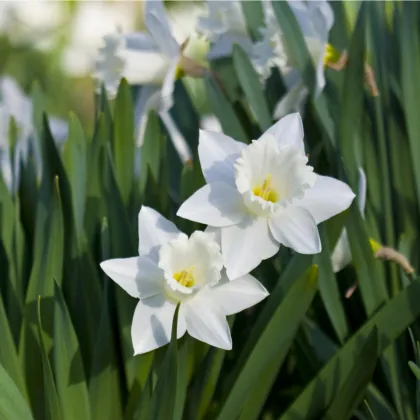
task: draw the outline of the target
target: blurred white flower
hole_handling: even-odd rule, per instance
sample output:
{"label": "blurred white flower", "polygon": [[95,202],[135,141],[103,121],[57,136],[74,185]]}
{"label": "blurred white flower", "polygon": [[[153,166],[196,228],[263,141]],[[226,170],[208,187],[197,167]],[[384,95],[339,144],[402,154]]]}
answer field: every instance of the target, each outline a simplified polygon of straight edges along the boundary
{"label": "blurred white flower", "polygon": [[89,73],[96,58],[98,48],[101,46],[103,37],[119,28],[123,31],[132,31],[134,27],[138,5],[136,2],[123,2],[95,1],[86,1],[82,2],[78,2],[76,13],[71,23],[70,28],[69,42],[64,51],[63,56],[63,67],[71,76],[82,76]]}
{"label": "blurred white flower", "polygon": [[[273,67],[278,67],[283,75],[288,92],[277,105],[274,114],[275,118],[279,118],[292,111],[299,110],[300,105],[308,93],[300,78],[294,74],[293,64],[289,59],[284,43],[283,36],[273,9],[272,0],[263,0],[263,8],[266,27],[261,29],[262,39],[254,45],[252,54],[254,66],[263,79],[269,76]],[[289,5],[296,18],[308,47],[316,69],[316,92],[320,92],[325,86],[324,68],[328,61],[337,58],[336,53],[328,43],[329,32],[333,24],[333,11],[326,0],[312,1],[288,0]]]}
{"label": "blurred white flower", "polygon": [[[346,227],[344,228],[341,233],[339,238],[334,248],[331,258],[333,271],[336,273],[340,271],[352,261],[352,257],[348,240]],[[366,198],[367,185],[366,178],[365,174],[362,168],[359,168],[359,181],[358,186],[357,201],[359,209],[363,217],[364,217]]]}
{"label": "blurred white flower", "polygon": [[174,224],[163,217],[153,209],[143,206],[139,214],[139,257],[107,260],[101,263],[101,267],[108,276],[133,297],[140,299],[135,310],[131,330],[132,340],[135,354],[147,353],[170,342],[173,317],[177,304],[180,303],[177,333],[177,338],[181,338],[187,331],[193,337],[214,346],[228,350],[232,348],[230,330],[225,316],[234,314],[258,303],[268,295],[267,291],[254,277],[247,275],[230,282],[222,272],[223,262],[219,245],[207,233],[196,231],[189,237],[178,230]]}
{"label": "blurred white flower", "polygon": [[29,42],[36,48],[41,49],[50,47],[50,41],[54,38],[55,34],[65,20],[65,10],[60,2],[55,2],[44,0],[32,0],[30,1],[4,1],[0,2],[0,33],[5,33],[13,43]]}
{"label": "blurred white flower", "polygon": [[200,189],[181,205],[177,215],[190,220],[206,224],[220,232],[222,253],[228,277],[233,279],[249,272],[259,265],[261,261],[275,255],[282,244],[302,254],[313,254],[321,251],[321,244],[317,228],[317,224],[347,209],[354,198],[354,194],[348,186],[339,180],[315,174],[312,167],[307,165],[308,160],[304,150],[302,121],[299,114],[291,114],[282,119],[270,128],[257,140],[248,145],[235,141],[221,133],[201,131],[198,150],[201,165],[207,185]]}
{"label": "blurred white flower", "polygon": [[208,48],[208,43],[204,38],[192,33],[181,46],[173,35],[162,0],[146,0],[145,5],[145,24],[147,29],[147,33],[135,33],[127,35],[115,34],[104,37],[105,45],[100,49],[95,70],[95,77],[105,85],[108,93],[111,97],[115,95],[121,78],[125,77],[130,84],[142,86],[136,106],[136,114],[140,119],[138,126],[138,146],[142,145],[149,110],[157,110],[170,134],[175,147],[183,162],[190,159],[191,153],[184,138],[176,126],[169,112],[173,105],[173,93],[176,80],[185,74],[192,76],[199,77],[203,74],[205,65],[204,61]]}
{"label": "blurred white flower", "polygon": [[213,44],[208,55],[209,60],[230,56],[232,53],[233,44],[238,44],[250,55],[252,51],[252,43],[249,36],[246,23],[240,0],[208,0],[205,2],[207,9],[207,15],[202,16],[197,23],[197,31],[205,36]]}
{"label": "blurred white flower", "polygon": [[[15,166],[16,170],[18,170],[19,159],[27,153],[28,142],[29,136],[34,135],[33,116],[33,108],[32,103],[28,97],[24,94],[16,82],[11,77],[4,77],[0,79],[0,164],[2,173],[9,188],[12,186],[12,167],[9,154],[9,144],[8,144],[10,120],[13,116],[17,128],[18,136],[16,147]],[[67,123],[57,118],[50,118],[49,123],[52,134],[55,140],[59,143],[67,139],[68,129]]]}

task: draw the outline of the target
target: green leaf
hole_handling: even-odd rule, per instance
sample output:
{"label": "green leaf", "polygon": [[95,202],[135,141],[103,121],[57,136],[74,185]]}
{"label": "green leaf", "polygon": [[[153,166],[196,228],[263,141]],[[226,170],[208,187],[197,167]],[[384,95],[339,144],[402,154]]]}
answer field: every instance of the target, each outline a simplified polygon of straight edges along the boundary
{"label": "green leaf", "polygon": [[262,86],[258,75],[244,50],[238,45],[234,45],[233,52],[233,61],[236,73],[238,74],[239,81],[251,110],[257,121],[262,131],[266,131],[272,124],[272,120],[266,99],[263,93]]}
{"label": "green leaf", "polygon": [[55,374],[57,391],[60,403],[63,409],[63,419],[70,420],[90,419],[90,411],[87,386],[80,350],[76,334],[73,328],[70,315],[60,289],[55,283],[54,319],[54,370]]}
{"label": "green leaf", "polygon": [[33,417],[29,408],[26,402],[13,381],[1,365],[0,366],[0,418],[6,420],[18,419],[21,420],[32,420]]}
{"label": "green leaf", "polygon": [[130,87],[125,79],[122,79],[115,102],[114,113],[114,124],[113,151],[115,162],[115,172],[118,185],[124,204],[127,205],[129,201],[134,177],[134,157],[135,153],[134,134],[134,123],[133,102]]}
{"label": "green leaf", "polygon": [[25,371],[26,381],[33,411],[36,418],[44,418],[44,388],[42,384],[42,364],[40,350],[36,333],[37,323],[37,300],[41,295],[44,315],[45,316],[43,326],[45,335],[44,342],[48,353],[52,345],[51,340],[53,333],[53,311],[54,279],[61,284],[63,265],[64,239],[63,218],[61,209],[60,192],[58,188],[59,181],[57,177],[49,182],[52,186],[52,196],[48,196],[48,181],[44,179],[44,193],[40,195],[37,210],[37,218],[34,249],[33,263],[26,296],[22,334],[19,346],[19,354]]}
{"label": "green leaf", "polygon": [[366,18],[365,5],[362,3],[351,41],[349,51],[349,63],[345,70],[344,76],[344,80],[341,94],[339,130],[338,135],[340,152],[343,158],[344,167],[349,178],[350,183],[356,191],[358,177],[355,150],[355,137],[361,134],[362,124],[364,113],[363,101],[364,99],[364,76],[365,56],[364,52],[365,44],[365,22]]}
{"label": "green leaf", "polygon": [[420,204],[420,167],[416,158],[420,153],[420,143],[418,140],[420,136],[420,120],[418,117],[417,106],[420,95],[420,81],[417,76],[420,68],[420,38],[417,29],[417,20],[418,16],[416,3],[404,2],[402,6],[401,41],[400,45],[401,79],[405,119],[411,151],[412,167],[414,172],[415,178],[417,197],[417,203]]}
{"label": "green leaf", "polygon": [[249,137],[242,126],[242,125],[231,104],[223,93],[221,85],[212,77],[206,74],[205,79],[206,88],[212,110],[220,122],[224,133],[234,139],[245,143],[249,143]]}
{"label": "green leaf", "polygon": [[158,184],[159,180],[161,159],[162,150],[161,149],[161,140],[162,134],[158,115],[154,111],[150,111],[148,116],[141,153],[140,186],[140,190],[142,194],[144,193],[147,183],[151,181],[147,178],[150,173],[154,182]]}
{"label": "green leaf", "polygon": [[355,360],[355,363],[352,369],[331,405],[329,407],[323,418],[325,420],[334,420],[339,418],[345,420],[350,419],[355,410],[360,403],[366,392],[367,387],[372,378],[378,358],[378,336],[376,328],[374,328],[365,340],[358,355]]}
{"label": "green leaf", "polygon": [[420,369],[414,362],[410,361],[409,360],[408,364],[411,370],[418,380],[420,380]]}
{"label": "green leaf", "polygon": [[[111,280],[106,279],[104,284],[103,299],[100,322],[97,331],[93,356],[92,370],[90,376],[89,391],[91,406],[92,420],[112,420],[122,418],[122,412],[119,375],[116,359],[115,341],[113,340],[112,327],[110,316],[110,292]],[[106,219],[104,219],[102,225],[101,239],[102,251],[102,260],[109,259],[109,245],[110,247],[109,233]]]}
{"label": "green leaf", "polygon": [[177,399],[180,395],[177,386],[177,369],[177,337],[178,317],[180,305],[178,302],[173,319],[172,326],[171,341],[167,349],[159,371],[157,383],[152,397],[150,419],[159,420],[168,420],[174,418],[174,410],[177,404]]}
{"label": "green leaf", "polygon": [[72,194],[73,211],[77,235],[78,240],[82,237],[85,206],[86,195],[87,163],[87,146],[82,127],[76,115],[71,112],[69,126],[69,136],[64,146],[63,155],[64,164],[68,175]]}
{"label": "green leaf", "polygon": [[319,267],[319,288],[322,301],[329,316],[329,318],[340,341],[343,343],[349,334],[346,317],[340,295],[340,291],[338,287],[337,281],[332,269],[331,258],[331,250],[327,236],[325,232],[325,226],[320,226],[320,234],[322,242],[322,252],[314,256],[314,261]]}
{"label": "green leaf", "polygon": [[41,351],[43,374],[43,378],[45,391],[44,395],[45,401],[45,418],[52,420],[59,420],[63,419],[62,411],[58,397],[53,375],[48,356],[44,340],[44,335],[41,320],[41,298],[39,295],[37,302],[37,313],[38,321],[37,325],[38,331],[38,337]]}
{"label": "green leaf", "polygon": [[27,392],[22,370],[18,358],[15,346],[6,313],[3,304],[3,300],[0,294],[0,330],[2,333],[2,343],[0,347],[0,365],[4,366],[7,373],[13,381],[21,394],[23,398],[27,399]]}
{"label": "green leaf", "polygon": [[260,378],[269,363],[280,354],[285,357],[299,326],[315,294],[317,285],[316,281],[318,270],[316,266],[312,266],[305,275],[295,282],[261,333],[259,338],[242,368],[225,401],[217,418],[219,420],[226,420],[236,418],[240,412],[244,401],[248,398],[253,388],[253,385],[260,384]]}
{"label": "green leaf", "polygon": [[288,54],[293,64],[300,72],[307,88],[312,92],[314,92],[316,88],[316,82],[314,65],[302,32],[294,14],[286,1],[276,1],[272,3],[274,12],[283,35]]}
{"label": "green leaf", "polygon": [[262,4],[260,1],[255,0],[253,1],[244,1],[240,2],[242,9],[247,25],[248,30],[250,33],[253,40],[256,41],[261,38],[260,29],[265,26],[264,15]]}
{"label": "green leaf", "polygon": [[[420,281],[415,281],[402,291],[377,312],[332,358],[328,363],[310,383],[281,418],[281,420],[290,420],[298,418],[316,419],[321,413],[324,408],[330,405],[347,378],[358,359],[357,355],[361,348],[360,343],[366,338],[373,327],[377,326],[379,341],[379,354],[388,348],[392,343],[420,314],[420,307],[417,303],[417,297],[420,292]],[[307,416],[310,411],[310,417]]]}

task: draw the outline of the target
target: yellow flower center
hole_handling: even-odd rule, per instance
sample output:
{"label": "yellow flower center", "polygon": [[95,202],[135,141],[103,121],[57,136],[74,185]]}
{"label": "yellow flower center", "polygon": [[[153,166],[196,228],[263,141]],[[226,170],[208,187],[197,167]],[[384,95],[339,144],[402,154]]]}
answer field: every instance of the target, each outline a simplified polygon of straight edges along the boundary
{"label": "yellow flower center", "polygon": [[324,66],[327,66],[328,64],[335,63],[339,60],[340,56],[340,54],[331,44],[327,44],[325,49],[324,58]]}
{"label": "yellow flower center", "polygon": [[194,286],[195,282],[194,278],[192,273],[194,269],[194,265],[182,271],[178,272],[173,275],[173,278],[181,285],[189,288]]}
{"label": "yellow flower center", "polygon": [[270,201],[270,202],[274,203],[278,201],[278,195],[274,189],[273,188],[271,179],[273,175],[269,174],[262,184],[262,186],[258,186],[254,187],[252,191],[253,191],[254,195],[259,197],[266,201]]}

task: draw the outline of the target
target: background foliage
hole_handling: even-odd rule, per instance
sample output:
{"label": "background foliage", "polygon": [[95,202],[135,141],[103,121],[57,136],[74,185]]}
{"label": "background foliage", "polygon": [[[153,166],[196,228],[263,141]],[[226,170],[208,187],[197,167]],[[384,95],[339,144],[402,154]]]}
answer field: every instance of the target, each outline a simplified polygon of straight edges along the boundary
{"label": "background foliage", "polygon": [[[137,215],[141,204],[152,206],[189,233],[198,226],[174,216],[181,202],[204,183],[197,158],[183,167],[157,115],[149,117],[139,171],[135,170],[133,91],[123,80],[115,102],[109,103],[104,94],[95,96],[92,113],[93,135],[79,122],[87,116],[70,114],[70,135],[63,149],[58,152],[42,111],[49,99],[50,80],[32,87],[36,130],[32,140],[42,152],[42,178],[37,180],[33,158],[21,162],[17,191],[9,191],[0,177],[0,331],[0,419],[223,419],[415,419],[420,417],[419,369],[420,341],[420,282],[415,274],[408,276],[396,263],[376,260],[369,243],[370,238],[400,251],[419,270],[420,130],[417,103],[420,93],[420,5],[415,2],[365,2],[350,23],[343,2],[331,2],[336,18],[329,43],[349,53],[349,66],[341,72],[327,71],[327,88],[318,96],[314,94],[315,70],[296,22],[286,2],[275,2],[275,9],[289,52],[311,93],[304,112],[305,141],[312,165],[321,173],[344,179],[357,191],[357,170],[363,166],[368,180],[366,217],[364,221],[355,202],[347,212],[321,225],[323,252],[313,257],[294,254],[286,248],[254,272],[272,294],[258,307],[231,318],[234,348],[228,353],[186,337],[152,353],[134,357],[129,332],[135,302],[100,272],[98,262],[111,258],[137,255]],[[261,86],[243,52],[237,47],[232,60],[212,63],[218,80],[208,73],[203,81],[209,107],[218,118],[226,134],[247,143],[272,124],[273,106],[284,93],[281,77],[274,71],[266,86]],[[181,80],[176,87],[173,115],[196,156],[200,118]],[[347,228],[354,263],[334,276],[329,257],[343,226]],[[243,2],[251,32],[259,26],[260,2]],[[373,98],[364,81],[364,61],[371,65],[381,94]],[[349,300],[344,294],[356,281],[359,287]]]}

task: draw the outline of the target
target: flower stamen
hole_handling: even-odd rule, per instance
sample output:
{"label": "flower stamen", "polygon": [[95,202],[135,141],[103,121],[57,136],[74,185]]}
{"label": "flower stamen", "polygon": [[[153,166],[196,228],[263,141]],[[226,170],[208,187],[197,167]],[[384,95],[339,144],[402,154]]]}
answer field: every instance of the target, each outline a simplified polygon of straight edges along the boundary
{"label": "flower stamen", "polygon": [[195,280],[192,273],[194,269],[194,265],[182,271],[178,272],[173,275],[173,278],[181,285],[189,288],[194,286],[195,282]]}
{"label": "flower stamen", "polygon": [[269,174],[261,186],[254,187],[252,191],[253,191],[254,195],[259,197],[266,201],[270,201],[270,202],[274,203],[278,201],[278,196],[276,192],[273,188],[271,180],[273,175]]}

